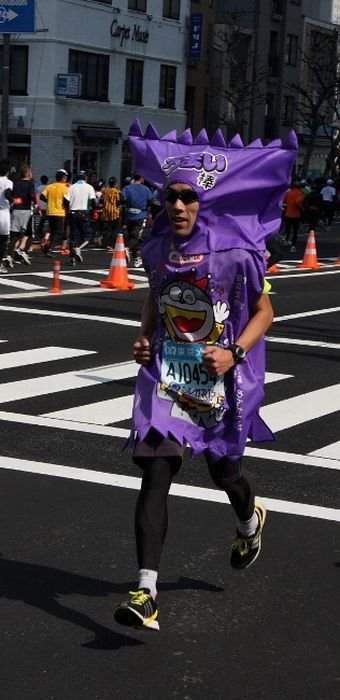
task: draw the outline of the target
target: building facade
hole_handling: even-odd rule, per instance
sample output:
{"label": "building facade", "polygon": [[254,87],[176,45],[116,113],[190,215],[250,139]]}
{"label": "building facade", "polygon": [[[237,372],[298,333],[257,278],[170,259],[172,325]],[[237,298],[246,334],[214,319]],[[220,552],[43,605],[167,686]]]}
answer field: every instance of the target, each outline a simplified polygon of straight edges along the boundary
{"label": "building facade", "polygon": [[[334,19],[338,11],[338,4],[329,0],[238,0],[237,5],[231,0],[216,0],[213,62],[210,100],[210,122],[212,130],[220,127],[228,139],[237,131],[246,143],[260,137],[265,143],[276,138],[285,138],[291,129],[295,128],[299,136],[300,144],[297,168],[301,170],[308,142],[308,127],[301,125],[298,115],[302,93],[293,86],[302,86],[317,98],[316,86],[313,81],[312,70],[306,71],[306,62],[311,45],[309,38],[311,34],[330,35],[334,27]],[[324,170],[326,154],[329,149],[329,138],[322,138],[321,129],[311,159],[310,168],[314,176]],[[333,75],[336,82],[336,67]]]}
{"label": "building facade", "polygon": [[211,99],[212,95],[211,85],[213,60],[213,49],[215,25],[215,0],[191,0],[190,7],[190,20],[188,24],[186,92],[185,105],[187,125],[195,135],[204,127],[209,130],[210,126]]}
{"label": "building facade", "polygon": [[11,164],[17,168],[20,162],[26,161],[31,164],[35,179],[44,173],[52,177],[58,168],[64,167],[72,173],[81,168],[90,169],[106,179],[112,175],[119,178],[131,169],[126,139],[129,127],[137,116],[145,126],[152,121],[162,134],[177,128],[181,132],[185,127],[185,112],[186,52],[189,0],[69,0],[36,0],[36,30],[34,34],[12,35],[10,41],[10,76],[8,156]]}

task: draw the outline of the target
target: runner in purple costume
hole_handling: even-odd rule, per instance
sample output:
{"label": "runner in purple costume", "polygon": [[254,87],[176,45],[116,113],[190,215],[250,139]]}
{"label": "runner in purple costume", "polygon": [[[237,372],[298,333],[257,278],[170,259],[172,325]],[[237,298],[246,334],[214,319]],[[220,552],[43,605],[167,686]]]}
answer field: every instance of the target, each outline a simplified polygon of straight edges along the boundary
{"label": "runner in purple costume", "polygon": [[252,476],[240,466],[247,438],[257,441],[271,440],[274,436],[258,414],[264,394],[265,347],[264,334],[272,321],[272,308],[266,291],[264,250],[266,239],[278,231],[281,205],[296,155],[296,138],[292,133],[283,145],[279,140],[264,147],[259,140],[245,148],[237,136],[227,146],[220,131],[210,143],[202,130],[193,143],[189,129],[177,140],[173,132],[161,139],[151,125],[143,136],[138,121],[130,131],[130,142],[136,167],[163,195],[166,210],[157,217],[151,237],[142,248],[143,263],[151,285],[143,309],[140,336],[134,344],[134,358],[141,366],[136,385],[131,441],[134,445],[134,460],[143,470],[142,486],[137,503],[135,522],[139,578],[138,589],[115,609],[115,619],[122,624],[159,629],[159,614],[156,597],[158,569],[167,528],[167,498],[172,480],[181,465],[185,446],[189,445],[194,456],[203,453],[215,485],[225,491],[236,514],[237,531],[231,554],[232,568],[243,569],[251,565],[259,555],[266,512],[263,505],[255,502],[255,488]]}

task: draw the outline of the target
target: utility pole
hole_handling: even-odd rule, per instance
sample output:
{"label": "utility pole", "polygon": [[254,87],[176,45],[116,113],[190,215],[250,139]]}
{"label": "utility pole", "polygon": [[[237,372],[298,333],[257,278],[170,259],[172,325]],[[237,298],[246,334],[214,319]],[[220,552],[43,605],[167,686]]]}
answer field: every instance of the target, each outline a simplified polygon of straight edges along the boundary
{"label": "utility pole", "polygon": [[2,87],[1,116],[1,159],[7,159],[8,153],[8,122],[9,100],[10,74],[10,34],[3,34],[3,45],[2,68],[2,74],[3,78]]}

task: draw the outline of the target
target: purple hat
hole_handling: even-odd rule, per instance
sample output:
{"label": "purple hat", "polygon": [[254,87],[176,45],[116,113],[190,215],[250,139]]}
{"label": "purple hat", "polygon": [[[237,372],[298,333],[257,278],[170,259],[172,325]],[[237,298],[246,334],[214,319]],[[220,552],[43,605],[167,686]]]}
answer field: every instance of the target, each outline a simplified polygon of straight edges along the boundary
{"label": "purple hat", "polygon": [[[295,133],[291,132],[285,142],[276,140],[264,146],[259,138],[246,147],[238,134],[227,145],[221,131],[217,130],[211,141],[203,128],[194,140],[188,128],[178,138],[175,130],[160,138],[154,126],[150,124],[143,135],[139,120],[134,120],[129,133],[129,140],[135,167],[158,191],[175,182],[187,183],[198,193],[200,201],[197,225],[216,240],[215,249],[234,247],[264,250],[266,238],[276,234],[281,222],[281,202],[291,180],[291,173],[297,151],[297,141]],[[160,229],[156,226],[155,233]]]}

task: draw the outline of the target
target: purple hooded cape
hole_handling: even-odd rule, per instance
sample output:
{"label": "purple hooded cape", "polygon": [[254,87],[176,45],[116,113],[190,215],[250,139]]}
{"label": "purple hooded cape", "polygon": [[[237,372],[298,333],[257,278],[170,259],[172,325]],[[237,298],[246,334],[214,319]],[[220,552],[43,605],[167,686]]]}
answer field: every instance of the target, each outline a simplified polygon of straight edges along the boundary
{"label": "purple hooded cape", "polygon": [[153,341],[153,362],[148,366],[140,369],[136,383],[132,435],[143,441],[152,427],[163,437],[172,437],[181,444],[189,443],[195,456],[207,449],[214,460],[226,455],[235,460],[242,455],[248,438],[258,441],[274,439],[272,433],[259,416],[259,408],[264,396],[264,374],[265,362],[264,339],[260,340],[243,361],[221,378],[210,378],[202,366],[201,350],[209,343],[225,347],[235,342],[250,319],[253,306],[263,292],[265,239],[276,233],[279,227],[282,198],[289,184],[291,171],[296,155],[296,136],[292,133],[284,144],[277,140],[264,147],[259,139],[245,148],[237,136],[227,146],[219,130],[210,142],[204,129],[194,141],[188,129],[177,140],[175,132],[160,138],[152,125],[142,134],[139,122],[134,122],[129,137],[136,170],[160,190],[174,182],[188,183],[199,195],[200,204],[195,226],[190,236],[183,238],[172,233],[166,214],[162,212],[156,220],[151,236],[142,249],[142,258],[159,312],[156,332]]}

